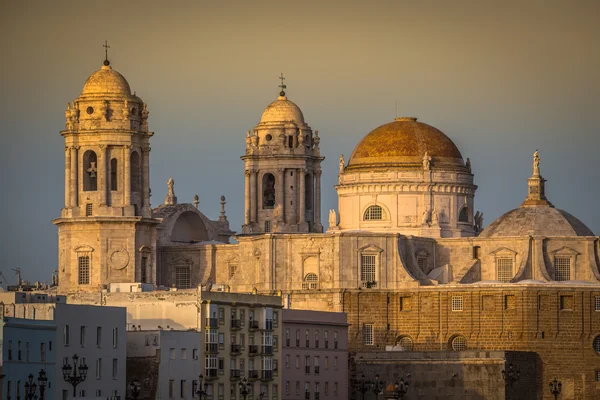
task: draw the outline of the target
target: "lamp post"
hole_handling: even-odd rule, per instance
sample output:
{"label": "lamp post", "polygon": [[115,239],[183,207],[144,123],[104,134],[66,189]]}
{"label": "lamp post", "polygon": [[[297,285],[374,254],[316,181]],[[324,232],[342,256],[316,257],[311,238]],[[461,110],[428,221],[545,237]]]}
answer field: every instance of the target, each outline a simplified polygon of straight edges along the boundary
{"label": "lamp post", "polygon": [[371,389],[374,394],[375,394],[375,398],[378,399],[379,394],[383,394],[384,384],[380,379],[379,375],[377,374],[375,378],[375,381],[371,383]]}
{"label": "lamp post", "polygon": [[407,374],[407,379],[401,378],[400,381],[396,381],[393,385],[393,390],[390,394],[390,395],[392,399],[401,400],[403,399],[407,392],[409,387],[408,375]]}
{"label": "lamp post", "polygon": [[203,378],[204,378],[202,374],[200,374],[199,377],[199,383],[198,388],[199,389],[195,390],[195,394],[197,394],[200,400],[201,400],[205,399],[208,394],[207,392],[208,384],[209,383],[203,383]]}
{"label": "lamp post", "polygon": [[88,368],[83,362],[78,367],[79,358],[76,353],[72,357],[73,362],[73,366],[72,366],[66,362],[65,363],[62,368],[64,380],[69,383],[73,386],[73,397],[76,398],[76,387],[82,382],[86,380]]}
{"label": "lamp post", "polygon": [[562,390],[562,382],[556,379],[556,378],[552,381],[551,381],[549,385],[552,395],[554,395],[555,400],[559,398],[558,397]]}
{"label": "lamp post", "polygon": [[240,395],[243,396],[243,400],[246,400],[248,393],[249,395],[251,384],[246,380],[248,379],[244,378],[239,382]]}
{"label": "lamp post", "polygon": [[33,374],[29,374],[28,378],[28,382],[27,380],[24,385],[26,398],[29,400],[33,400],[36,395],[37,387],[37,385],[33,380],[34,377]]}
{"label": "lamp post", "polygon": [[137,378],[134,378],[132,382],[130,383],[129,388],[131,393],[132,399],[137,400],[140,394],[141,390],[141,385]]}
{"label": "lamp post", "polygon": [[355,379],[354,382],[354,389],[362,394],[362,400],[364,400],[365,393],[369,390],[370,382],[368,381],[363,372],[360,379]]}
{"label": "lamp post", "polygon": [[44,396],[46,385],[48,380],[45,372],[42,368],[39,372],[38,377],[38,386],[40,394],[40,400],[44,400]]}
{"label": "lamp post", "polygon": [[515,370],[513,365],[511,362],[508,366],[508,370],[502,370],[502,376],[505,381],[505,385],[512,386],[515,381],[519,380],[520,375],[520,371],[519,370]]}
{"label": "lamp post", "polygon": [[259,400],[263,400],[265,397],[265,392],[260,392],[259,395]]}

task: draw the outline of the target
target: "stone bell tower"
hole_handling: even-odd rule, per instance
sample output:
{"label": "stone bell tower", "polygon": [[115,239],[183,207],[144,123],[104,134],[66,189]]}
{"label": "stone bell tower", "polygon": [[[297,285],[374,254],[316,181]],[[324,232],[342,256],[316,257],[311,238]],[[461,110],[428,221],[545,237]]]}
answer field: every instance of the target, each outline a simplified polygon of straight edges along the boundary
{"label": "stone bell tower", "polygon": [[148,130],[148,111],[145,103],[131,91],[128,83],[123,76],[111,68],[107,58],[103,66],[88,78],[80,96],[66,106],[66,127],[61,133],[65,140],[65,205],[59,218],[53,221],[58,227],[59,243],[59,288],[60,292],[83,291],[97,291],[112,282],[136,282],[155,283],[155,249],[157,220],[152,218],[150,203],[149,170],[150,137],[154,134]]}
{"label": "stone bell tower", "polygon": [[309,125],[305,123],[303,114],[297,105],[288,99],[284,91],[283,76],[281,76],[281,91],[277,99],[266,107],[259,123],[253,130],[247,132],[246,143],[246,154],[241,157],[245,165],[245,216],[243,228],[243,234],[276,232],[283,233],[297,233],[322,232],[320,202],[321,204],[321,162],[325,158],[320,156],[318,131],[313,132]]}

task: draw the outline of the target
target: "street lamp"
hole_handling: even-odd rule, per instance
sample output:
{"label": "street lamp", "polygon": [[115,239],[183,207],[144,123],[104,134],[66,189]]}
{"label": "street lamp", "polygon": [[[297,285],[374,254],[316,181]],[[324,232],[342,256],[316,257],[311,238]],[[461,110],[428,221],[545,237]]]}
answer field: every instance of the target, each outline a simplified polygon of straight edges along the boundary
{"label": "street lamp", "polygon": [[407,373],[407,379],[401,378],[400,381],[396,381],[393,386],[394,388],[392,393],[390,393],[392,397],[391,398],[398,400],[402,400],[406,394],[408,390],[409,386],[408,375]]}
{"label": "street lamp", "polygon": [[365,393],[369,390],[370,382],[368,381],[363,372],[360,379],[355,379],[354,386],[356,391],[362,393],[362,400],[364,400]]}
{"label": "street lamp", "polygon": [[558,380],[556,378],[552,381],[551,381],[549,385],[551,393],[554,395],[555,400],[559,398],[558,397],[562,390],[562,383]]}
{"label": "street lamp", "polygon": [[201,373],[199,376],[199,382],[198,389],[193,391],[195,391],[194,395],[195,394],[197,394],[200,400],[201,400],[205,399],[208,394],[207,392],[208,384],[209,383],[203,383],[203,379],[204,377]]}
{"label": "street lamp", "polygon": [[508,370],[507,371],[503,369],[502,372],[502,376],[505,381],[505,384],[510,386],[514,385],[512,384],[518,380],[519,380],[520,375],[520,371],[519,370],[515,370],[513,365],[511,362],[508,366]]}
{"label": "street lamp", "polygon": [[137,378],[134,378],[132,382],[130,383],[129,387],[131,394],[134,400],[137,400],[140,394],[141,390],[141,385]]}
{"label": "street lamp", "polygon": [[44,400],[44,394],[46,386],[48,380],[45,372],[42,368],[39,372],[38,379],[38,386],[40,394],[40,400]]}
{"label": "street lamp", "polygon": [[246,400],[246,398],[250,391],[251,385],[247,380],[248,379],[244,378],[239,382],[240,395],[242,395],[244,400]]}
{"label": "street lamp", "polygon": [[29,400],[33,400],[36,394],[37,386],[37,384],[33,381],[33,377],[34,378],[32,374],[29,374],[28,378],[28,382],[27,380],[24,385],[26,398]]}
{"label": "street lamp", "polygon": [[69,383],[73,386],[73,397],[76,398],[76,387],[82,382],[86,380],[88,368],[83,362],[78,366],[79,357],[75,353],[72,357],[73,363],[73,367],[65,361],[65,363],[62,368],[64,380]]}
{"label": "street lamp", "polygon": [[384,383],[378,378],[380,378],[378,374],[377,374],[375,378],[375,382],[371,382],[371,389],[374,394],[376,399],[378,398],[379,394],[382,394],[384,389]]}

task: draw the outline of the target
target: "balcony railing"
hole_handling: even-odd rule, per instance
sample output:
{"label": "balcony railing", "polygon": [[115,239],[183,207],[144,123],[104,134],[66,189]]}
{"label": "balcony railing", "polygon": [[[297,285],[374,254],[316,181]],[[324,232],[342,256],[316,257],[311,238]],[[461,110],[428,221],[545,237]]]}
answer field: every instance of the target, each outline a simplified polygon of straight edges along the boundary
{"label": "balcony railing", "polygon": [[319,366],[315,366],[314,369],[315,376],[316,375],[320,374],[319,373]]}
{"label": "balcony railing", "polygon": [[218,377],[218,370],[215,368],[206,368],[205,373],[207,374],[205,375],[206,379],[217,379]]}
{"label": "balcony railing", "polygon": [[218,322],[217,318],[206,318],[205,325],[206,328],[209,329],[216,329],[218,326]]}
{"label": "balcony railing", "polygon": [[310,400],[310,394],[309,392],[305,392],[305,400]]}
{"label": "balcony railing", "polygon": [[273,353],[273,346],[266,345],[262,345],[264,346],[261,346],[261,355],[272,355]]}
{"label": "balcony railing", "polygon": [[249,330],[255,330],[259,329],[259,325],[258,321],[252,320],[254,321],[249,321]]}
{"label": "balcony railing", "polygon": [[259,378],[258,370],[248,370],[248,379],[251,380],[255,380]]}
{"label": "balcony railing", "polygon": [[319,396],[320,392],[315,392],[314,394],[314,398],[315,400],[319,400],[320,397]]}
{"label": "balcony railing", "polygon": [[231,344],[231,353],[233,354],[237,354],[241,353],[241,345],[239,344]]}
{"label": "balcony railing", "polygon": [[218,353],[218,344],[216,343],[206,343],[206,352],[209,353]]}
{"label": "balcony railing", "polygon": [[258,354],[258,345],[249,345],[249,353],[250,355],[254,355]]}
{"label": "balcony railing", "polygon": [[274,379],[273,378],[273,372],[270,370],[265,370],[261,371],[261,380],[265,381]]}
{"label": "balcony railing", "polygon": [[231,319],[231,329],[234,330],[241,329],[241,320],[239,319]]}
{"label": "balcony railing", "polygon": [[230,372],[230,378],[231,380],[235,380],[240,379],[240,370],[238,369],[231,369]]}
{"label": "balcony railing", "polygon": [[268,319],[266,320],[265,321],[265,329],[268,330],[273,330],[273,320],[269,319]]}

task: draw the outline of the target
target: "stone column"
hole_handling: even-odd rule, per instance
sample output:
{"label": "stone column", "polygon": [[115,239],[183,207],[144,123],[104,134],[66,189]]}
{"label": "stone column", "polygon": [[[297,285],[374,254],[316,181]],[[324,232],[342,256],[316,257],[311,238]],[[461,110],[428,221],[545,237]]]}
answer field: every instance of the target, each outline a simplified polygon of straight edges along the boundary
{"label": "stone column", "polygon": [[98,186],[100,194],[100,205],[104,207],[107,203],[107,185],[108,181],[107,174],[107,146],[102,144],[98,146],[100,147],[98,166]]}
{"label": "stone column", "polygon": [[70,191],[71,183],[70,185],[71,171],[71,150],[69,147],[65,147],[65,208],[70,207]]}
{"label": "stone column", "polygon": [[322,232],[321,215],[321,177],[322,171],[317,169],[314,173],[315,178],[314,195],[315,193],[314,200],[314,224],[316,232]]}
{"label": "stone column", "polygon": [[131,155],[131,146],[126,144],[123,148],[123,155],[124,165],[123,172],[124,176],[123,183],[123,205],[126,206],[130,205],[131,201],[130,197],[131,193],[131,169],[130,165]]}
{"label": "stone column", "polygon": [[244,220],[244,224],[249,226],[250,222],[251,207],[250,188],[250,177],[251,173],[249,169],[244,171],[245,177],[245,197],[244,195],[245,204],[244,211],[245,209]]}
{"label": "stone column", "polygon": [[70,174],[71,172],[70,181],[70,195],[71,199],[70,204],[72,208],[78,206],[78,152],[79,146],[72,146],[71,149],[71,155],[70,157],[71,161],[71,165]]}
{"label": "stone column", "polygon": [[306,169],[298,169],[299,181],[299,222],[300,224],[304,223],[306,219],[305,216],[305,177]]}
{"label": "stone column", "polygon": [[284,223],[285,221],[285,168],[278,169],[277,188],[277,203],[280,207],[281,222]]}
{"label": "stone column", "polygon": [[251,200],[250,201],[250,222],[257,222],[257,171],[253,170],[250,170],[250,196]]}
{"label": "stone column", "polygon": [[[142,203],[143,211],[146,212],[150,209],[150,195],[149,176],[150,172],[149,161],[150,147],[142,148],[142,175],[142,190],[143,194]],[[151,215],[143,215],[148,217]]]}

